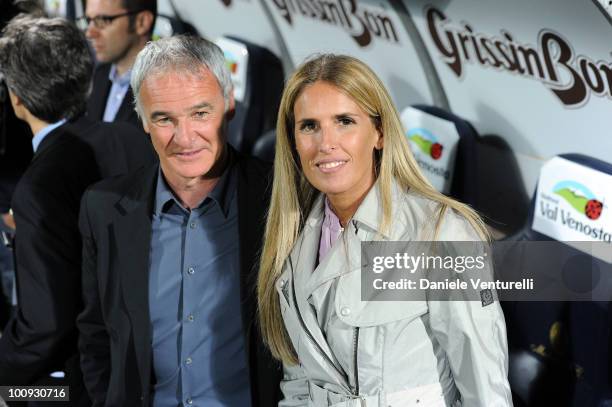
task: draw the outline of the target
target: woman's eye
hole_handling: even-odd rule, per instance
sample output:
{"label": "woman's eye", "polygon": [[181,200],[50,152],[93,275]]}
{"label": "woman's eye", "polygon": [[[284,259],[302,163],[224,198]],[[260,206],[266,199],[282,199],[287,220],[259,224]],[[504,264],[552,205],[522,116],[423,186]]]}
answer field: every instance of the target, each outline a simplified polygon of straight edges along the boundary
{"label": "woman's eye", "polygon": [[342,117],[338,119],[338,122],[343,125],[347,126],[355,123],[354,119],[347,117]]}
{"label": "woman's eye", "polygon": [[300,126],[300,131],[305,132],[311,132],[316,130],[316,124],[313,122],[312,122],[306,121],[308,122],[303,122]]}

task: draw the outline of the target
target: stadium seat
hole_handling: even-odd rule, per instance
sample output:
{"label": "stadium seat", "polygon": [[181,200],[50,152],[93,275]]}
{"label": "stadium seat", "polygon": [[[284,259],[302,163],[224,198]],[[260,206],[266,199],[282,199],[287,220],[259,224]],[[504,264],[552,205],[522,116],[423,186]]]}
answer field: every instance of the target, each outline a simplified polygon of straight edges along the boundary
{"label": "stadium seat", "polygon": [[257,157],[265,161],[270,163],[274,161],[275,147],[276,138],[274,128],[264,133],[264,135],[257,140],[253,148],[252,152],[253,156]]}
{"label": "stadium seat", "polygon": [[423,105],[415,105],[404,109],[401,113],[401,120],[414,155],[426,176],[437,190],[470,205],[475,206],[477,198],[477,190],[476,175],[478,171],[476,148],[478,134],[472,125],[467,121],[441,108]]}
{"label": "stadium seat", "polygon": [[[612,402],[612,362],[611,351],[612,339],[611,274],[601,272],[610,270],[608,254],[612,252],[606,245],[610,239],[603,234],[612,232],[612,216],[604,195],[612,190],[612,164],[578,154],[567,154],[553,158],[543,166],[531,206],[527,225],[518,233],[506,240],[516,242],[563,241],[564,258],[569,259],[557,273],[569,291],[579,292],[597,287],[601,291],[589,301],[506,302],[502,304],[505,314],[511,351],[510,366],[510,380],[515,396],[527,406],[562,405],[577,407],[601,407]],[[584,247],[572,242],[592,241],[594,248],[605,246],[603,251],[585,252]],[[528,363],[534,365],[529,374],[516,374]],[[534,402],[534,395],[548,397],[548,403]],[[589,233],[600,230],[604,240]],[[555,258],[545,259],[544,263],[554,264]],[[552,397],[559,401],[551,404]]]}

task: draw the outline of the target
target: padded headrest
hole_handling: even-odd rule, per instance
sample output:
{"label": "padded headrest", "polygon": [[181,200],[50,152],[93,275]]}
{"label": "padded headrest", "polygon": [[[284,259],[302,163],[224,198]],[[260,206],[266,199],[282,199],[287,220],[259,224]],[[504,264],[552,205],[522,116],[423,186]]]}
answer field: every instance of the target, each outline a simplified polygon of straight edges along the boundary
{"label": "padded headrest", "polygon": [[467,203],[474,205],[476,200],[476,187],[473,181],[477,174],[477,163],[475,149],[477,134],[473,127],[465,120],[443,109],[434,106],[416,105],[405,109],[401,115],[401,120],[414,155],[425,175],[435,188],[442,193],[450,195]]}
{"label": "padded headrest", "polygon": [[153,40],[168,38],[175,35],[184,34],[198,35],[197,30],[190,24],[184,21],[179,18],[164,14],[158,13],[153,31]]}
{"label": "padded headrest", "polygon": [[[601,242],[611,243],[612,237],[612,213],[608,205],[612,198],[612,165],[596,159],[576,154],[570,154],[555,157],[545,163],[541,170],[531,210],[532,229],[537,232],[555,240],[566,242],[578,241]],[[607,251],[612,253],[612,244]],[[609,255],[601,259],[608,261]],[[602,258],[594,253],[589,253],[597,257]]]}

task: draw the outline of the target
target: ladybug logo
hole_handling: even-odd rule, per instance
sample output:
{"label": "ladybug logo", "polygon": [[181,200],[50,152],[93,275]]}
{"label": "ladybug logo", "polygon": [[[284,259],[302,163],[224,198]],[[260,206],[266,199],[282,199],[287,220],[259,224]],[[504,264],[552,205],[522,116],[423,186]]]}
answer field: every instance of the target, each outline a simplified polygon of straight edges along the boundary
{"label": "ladybug logo", "polygon": [[444,147],[437,139],[432,133],[425,129],[421,128],[415,128],[409,130],[407,134],[408,140],[412,142],[416,147],[426,155],[430,157],[434,160],[439,160],[442,156]]}
{"label": "ladybug logo", "polygon": [[575,181],[562,181],[557,183],[553,189],[554,193],[560,196],[578,212],[585,215],[589,220],[598,220],[602,214],[604,207],[604,203],[596,198],[594,194],[585,186]]}
{"label": "ladybug logo", "polygon": [[595,199],[591,199],[587,201],[587,202],[584,210],[586,215],[589,219],[596,220],[600,217],[603,209],[603,204],[602,202]]}
{"label": "ladybug logo", "polygon": [[228,51],[224,51],[224,54],[226,65],[228,69],[232,75],[236,74],[238,67],[238,65],[236,61],[236,57],[230,52]]}

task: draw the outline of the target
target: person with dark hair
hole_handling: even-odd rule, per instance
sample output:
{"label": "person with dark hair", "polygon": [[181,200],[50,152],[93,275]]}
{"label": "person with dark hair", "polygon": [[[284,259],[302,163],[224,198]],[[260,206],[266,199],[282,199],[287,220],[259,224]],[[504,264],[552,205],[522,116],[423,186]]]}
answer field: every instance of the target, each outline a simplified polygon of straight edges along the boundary
{"label": "person with dark hair", "polygon": [[80,225],[83,238],[83,287],[84,309],[76,321],[80,331],[79,345],[85,382],[94,406],[149,406],[266,407],[276,405],[279,394],[280,370],[263,346],[256,323],[255,269],[263,235],[263,223],[269,195],[270,166],[256,159],[239,154],[226,141],[227,124],[234,111],[233,87],[223,53],[214,43],[198,37],[174,36],[149,43],[139,54],[134,65],[131,82],[136,98],[136,106],[159,157],[159,163],[128,175],[103,181],[87,190],[81,204]]}
{"label": "person with dark hair", "polygon": [[[6,237],[14,233],[13,218],[10,212],[10,202],[15,187],[20,177],[26,169],[32,158],[31,132],[27,124],[16,117],[12,108],[2,73],[0,71],[0,233],[5,232]],[[0,304],[0,330],[4,328],[9,316],[13,289],[14,271],[12,253],[0,240]],[[26,13],[32,15],[40,16],[44,14],[42,8],[36,0],[0,0],[0,32],[9,21],[19,13]]]}
{"label": "person with dark hair", "polygon": [[86,34],[93,48],[96,58],[99,63],[94,72],[93,88],[88,104],[88,114],[92,119],[110,122],[115,121],[128,121],[142,130],[142,126],[132,104],[133,94],[129,85],[132,66],[138,53],[151,38],[157,12],[157,5],[156,0],[86,0],[85,16],[79,21],[82,28],[86,30]]}
{"label": "person with dark hair", "polygon": [[130,126],[91,122],[83,117],[91,81],[92,63],[84,35],[68,20],[19,16],[9,23],[0,38],[0,69],[5,77],[11,103],[17,117],[27,123],[33,135],[32,142],[34,157],[16,187],[12,202],[16,228],[15,246],[17,293],[17,312],[10,320],[0,339],[0,384],[5,385],[49,384],[49,374],[56,371],[65,371],[65,383],[70,386],[71,406],[90,405],[82,384],[77,347],[76,317],[81,308],[81,241],[78,229],[78,215],[80,199],[86,187],[106,176],[117,175],[152,161],[149,141]]}

